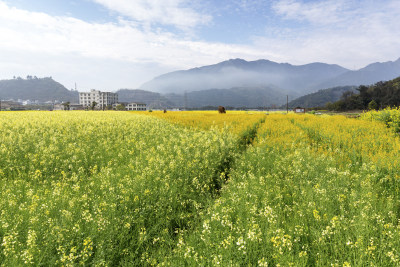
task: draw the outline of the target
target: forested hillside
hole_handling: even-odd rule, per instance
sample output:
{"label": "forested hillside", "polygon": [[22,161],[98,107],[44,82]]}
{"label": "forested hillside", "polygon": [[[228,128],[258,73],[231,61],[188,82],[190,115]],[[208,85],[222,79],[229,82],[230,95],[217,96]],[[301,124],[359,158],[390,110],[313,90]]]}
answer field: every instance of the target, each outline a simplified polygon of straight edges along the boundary
{"label": "forested hillside", "polygon": [[341,86],[332,88],[319,90],[318,92],[312,93],[298,98],[290,102],[289,103],[289,108],[293,108],[298,106],[307,108],[320,107],[324,106],[328,103],[337,102],[345,92],[356,92],[356,86]]}
{"label": "forested hillside", "polygon": [[400,77],[386,82],[379,82],[373,85],[369,86],[359,86],[357,89],[357,93],[349,92],[345,92],[342,96],[340,100],[336,102],[328,104],[327,108],[331,110],[336,110],[340,111],[345,110],[356,110],[375,109],[384,108],[390,106],[400,106]]}

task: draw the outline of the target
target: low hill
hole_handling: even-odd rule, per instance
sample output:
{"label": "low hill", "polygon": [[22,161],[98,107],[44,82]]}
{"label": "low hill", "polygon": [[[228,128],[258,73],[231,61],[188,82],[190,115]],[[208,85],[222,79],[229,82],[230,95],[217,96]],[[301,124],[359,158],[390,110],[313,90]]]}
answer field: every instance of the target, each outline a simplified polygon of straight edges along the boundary
{"label": "low hill", "polygon": [[186,95],[186,104],[185,101],[185,96],[174,94],[165,95],[170,101],[175,103],[178,107],[196,108],[200,108],[208,106],[220,106],[218,105],[233,107],[237,108],[242,107],[252,108],[278,106],[282,105],[286,100],[286,93],[278,88],[266,87],[234,87],[236,88],[224,89],[212,89],[200,91],[188,92]]}
{"label": "low hill", "polygon": [[369,86],[358,86],[356,93],[344,93],[339,101],[327,105],[327,108],[333,110],[338,110],[342,111],[347,110],[360,110],[373,109],[384,108],[390,106],[400,106],[400,77],[389,81],[383,82],[379,82]]}
{"label": "low hill", "polygon": [[169,100],[165,97],[158,93],[137,89],[121,89],[116,92],[117,94],[118,92],[118,98],[119,102],[139,102],[146,103],[148,107],[148,108],[152,109],[156,108],[159,109],[175,107],[175,103]]}
{"label": "low hill", "polygon": [[342,87],[337,87],[326,89],[322,89],[314,93],[309,94],[298,98],[290,102],[289,103],[289,108],[301,107],[308,108],[317,107],[321,107],[325,106],[328,102],[334,102],[339,101],[343,93],[351,91],[352,92],[356,92],[356,86],[340,86]]}
{"label": "low hill", "polygon": [[57,100],[60,101],[68,101],[76,104],[79,100],[79,94],[77,91],[73,91],[69,90],[59,83],[55,81],[50,77],[44,78],[35,78],[30,77],[26,79],[19,78],[8,80],[0,80],[0,99],[7,100],[11,99],[18,100],[18,99],[25,100],[36,100],[42,102],[53,101]]}

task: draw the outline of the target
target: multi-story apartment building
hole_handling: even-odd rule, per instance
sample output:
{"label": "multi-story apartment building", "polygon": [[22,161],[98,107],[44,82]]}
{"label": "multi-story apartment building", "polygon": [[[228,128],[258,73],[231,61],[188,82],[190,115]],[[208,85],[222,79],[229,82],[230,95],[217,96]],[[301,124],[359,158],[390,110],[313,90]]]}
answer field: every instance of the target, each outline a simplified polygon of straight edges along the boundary
{"label": "multi-story apartment building", "polygon": [[80,92],[79,95],[79,102],[82,106],[87,107],[91,107],[93,102],[96,102],[96,108],[103,109],[105,109],[107,106],[112,105],[118,102],[118,94],[116,93],[106,92],[102,92],[98,90],[93,89],[89,92]]}

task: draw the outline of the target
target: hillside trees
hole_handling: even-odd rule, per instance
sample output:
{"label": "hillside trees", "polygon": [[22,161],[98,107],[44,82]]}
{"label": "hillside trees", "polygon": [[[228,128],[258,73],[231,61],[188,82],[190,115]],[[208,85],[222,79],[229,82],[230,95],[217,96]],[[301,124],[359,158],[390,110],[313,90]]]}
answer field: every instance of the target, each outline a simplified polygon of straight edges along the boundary
{"label": "hillside trees", "polygon": [[390,81],[382,82],[382,81],[370,86],[366,86],[362,85],[357,88],[358,93],[349,92],[345,92],[342,96],[340,100],[336,102],[327,104],[326,108],[330,110],[342,111],[349,110],[354,110],[375,109],[388,107],[393,106],[400,106],[400,77]]}

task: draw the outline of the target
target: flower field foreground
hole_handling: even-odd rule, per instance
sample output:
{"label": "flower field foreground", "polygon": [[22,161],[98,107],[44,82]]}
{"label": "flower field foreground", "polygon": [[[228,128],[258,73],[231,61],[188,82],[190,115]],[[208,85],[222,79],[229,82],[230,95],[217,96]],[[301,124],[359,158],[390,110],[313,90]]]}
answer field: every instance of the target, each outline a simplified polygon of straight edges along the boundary
{"label": "flower field foreground", "polygon": [[197,223],[198,215],[213,198],[216,184],[221,184],[219,174],[226,158],[231,157],[236,153],[236,140],[229,134],[222,135],[219,131],[197,131],[172,124],[156,118],[120,112],[0,112],[0,265],[9,266],[30,265],[89,265],[102,266],[155,264],[157,255],[167,253],[176,243],[176,237],[179,232],[192,227]]}
{"label": "flower field foreground", "polygon": [[150,116],[126,112],[1,112],[0,120],[0,265],[95,265],[239,266],[400,266],[400,142],[397,134],[373,119],[356,120],[338,116],[263,114],[194,112],[142,113]]}
{"label": "flower field foreground", "polygon": [[173,254],[164,260],[163,265],[213,266],[400,266],[400,199],[399,166],[400,147],[398,138],[382,124],[336,116],[317,117],[312,115],[269,115],[259,130],[255,145],[249,148],[237,162],[231,171],[231,178],[222,190],[221,195],[202,217],[202,225],[191,234],[181,235]]}

